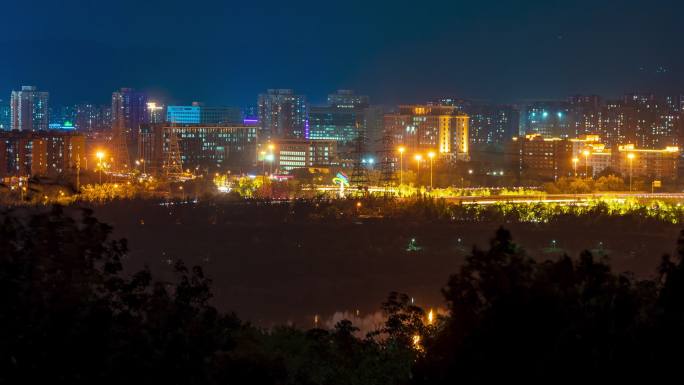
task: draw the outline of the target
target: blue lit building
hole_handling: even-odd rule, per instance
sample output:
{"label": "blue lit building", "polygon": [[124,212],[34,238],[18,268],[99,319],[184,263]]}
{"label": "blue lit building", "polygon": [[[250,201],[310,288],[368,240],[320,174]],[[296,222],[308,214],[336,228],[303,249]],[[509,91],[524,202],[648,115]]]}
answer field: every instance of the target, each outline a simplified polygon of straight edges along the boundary
{"label": "blue lit building", "polygon": [[239,108],[235,107],[221,106],[205,106],[198,103],[194,103],[190,106],[171,106],[167,107],[167,119],[168,123],[185,124],[228,125],[240,124],[243,123],[242,118],[242,114]]}
{"label": "blue lit building", "polygon": [[167,122],[177,124],[200,124],[200,106],[167,106]]}

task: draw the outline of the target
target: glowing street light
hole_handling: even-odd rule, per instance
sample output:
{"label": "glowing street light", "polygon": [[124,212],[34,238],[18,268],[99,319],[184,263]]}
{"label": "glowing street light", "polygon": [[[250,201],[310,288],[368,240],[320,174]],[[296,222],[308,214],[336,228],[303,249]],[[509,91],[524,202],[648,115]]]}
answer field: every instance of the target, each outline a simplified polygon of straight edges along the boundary
{"label": "glowing street light", "polygon": [[579,161],[579,158],[577,157],[573,157],[572,159],[574,174],[575,179],[577,176],[577,165]]}
{"label": "glowing street light", "polygon": [[270,163],[270,174],[273,174],[273,165],[275,158],[274,154],[270,153],[272,154],[266,154],[265,159],[267,161]]}
{"label": "glowing street light", "polygon": [[433,160],[435,156],[435,153],[432,151],[431,150],[428,154],[428,158],[430,159],[430,190],[434,189],[433,188]]}
{"label": "glowing street light", "polygon": [[262,160],[262,175],[266,174],[265,173],[265,169],[266,153],[265,151],[261,151],[260,153]]}
{"label": "glowing street light", "polygon": [[427,315],[427,320],[429,325],[433,324],[434,320],[434,314],[432,308]]}
{"label": "glowing street light", "polygon": [[588,160],[590,153],[590,151],[589,150],[585,150],[584,149],[583,154],[585,158],[585,175],[588,179],[589,178],[588,171]]}
{"label": "glowing street light", "polygon": [[398,149],[398,150],[400,154],[400,185],[404,184],[403,183],[403,155],[405,151],[405,147],[401,146]]}
{"label": "glowing street light", "polygon": [[631,193],[632,189],[632,185],[633,165],[633,161],[635,157],[635,154],[633,153],[629,153],[628,152],[627,157],[629,161],[630,170],[629,175],[629,190]]}
{"label": "glowing street light", "polygon": [[97,151],[96,154],[96,158],[98,159],[99,179],[99,184],[102,184],[102,170],[103,166],[102,161],[105,156],[105,153],[102,151]]}
{"label": "glowing street light", "polygon": [[418,181],[419,174],[420,168],[420,164],[422,160],[422,156],[421,154],[417,154],[414,156],[414,160],[415,158],[417,164],[416,179]]}
{"label": "glowing street light", "polygon": [[267,159],[270,163],[270,173],[272,176],[273,172],[273,162],[275,158],[274,153],[275,145],[271,143],[268,146],[268,148],[270,152],[271,153],[266,156],[266,161]]}

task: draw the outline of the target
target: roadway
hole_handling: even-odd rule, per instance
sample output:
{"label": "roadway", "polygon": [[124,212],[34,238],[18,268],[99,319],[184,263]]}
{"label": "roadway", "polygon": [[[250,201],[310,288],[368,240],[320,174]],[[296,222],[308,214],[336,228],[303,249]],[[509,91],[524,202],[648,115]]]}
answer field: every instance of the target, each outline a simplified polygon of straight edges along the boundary
{"label": "roadway", "polygon": [[443,198],[450,202],[466,204],[491,204],[501,202],[530,203],[544,202],[547,203],[579,203],[604,198],[619,200],[625,200],[630,198],[644,201],[657,200],[680,200],[684,201],[684,193],[653,193],[635,192],[631,193],[627,192],[611,192],[607,193],[575,194],[551,194],[529,195],[495,195],[483,197],[471,196],[462,196]]}

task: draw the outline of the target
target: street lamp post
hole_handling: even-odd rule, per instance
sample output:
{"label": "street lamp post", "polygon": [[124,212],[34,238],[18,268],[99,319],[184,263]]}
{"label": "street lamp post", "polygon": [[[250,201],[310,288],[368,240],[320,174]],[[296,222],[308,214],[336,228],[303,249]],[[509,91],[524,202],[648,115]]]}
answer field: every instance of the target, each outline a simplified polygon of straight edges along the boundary
{"label": "street lamp post", "polygon": [[265,176],[265,169],[266,153],[265,151],[261,151],[260,153],[262,158],[262,175]]}
{"label": "street lamp post", "polygon": [[414,157],[417,163],[416,180],[417,183],[419,183],[419,177],[420,167],[420,163],[422,159],[422,155],[420,154],[416,154],[415,157]]}
{"label": "street lamp post", "polygon": [[76,158],[76,191],[77,193],[80,192],[80,156]]}
{"label": "street lamp post", "polygon": [[590,153],[588,150],[584,150],[583,153],[583,154],[585,158],[585,177],[588,178],[589,178],[588,171],[588,160]]}
{"label": "street lamp post", "polygon": [[99,150],[96,154],[96,158],[98,159],[99,179],[99,184],[102,184],[102,166],[103,168],[102,159],[103,159],[105,155],[104,152],[100,151]]}
{"label": "street lamp post", "polygon": [[399,147],[398,150],[400,154],[400,186],[403,185],[403,155],[405,151],[405,147],[401,146],[403,147]]}
{"label": "street lamp post", "polygon": [[275,158],[274,155],[274,151],[273,153],[275,146],[272,144],[270,144],[269,143],[268,148],[270,152],[270,173],[272,176],[273,172],[273,163]]}
{"label": "street lamp post", "polygon": [[629,153],[627,156],[627,157],[629,161],[629,190],[631,193],[632,189],[632,185],[633,167],[633,161],[635,157],[634,153]]}
{"label": "street lamp post", "polygon": [[579,161],[579,158],[576,157],[572,158],[572,160],[574,173],[574,177],[577,178],[577,165]]}
{"label": "street lamp post", "polygon": [[431,152],[428,153],[428,156],[430,160],[430,190],[434,189],[433,188],[433,158],[435,157],[435,153],[431,151]]}

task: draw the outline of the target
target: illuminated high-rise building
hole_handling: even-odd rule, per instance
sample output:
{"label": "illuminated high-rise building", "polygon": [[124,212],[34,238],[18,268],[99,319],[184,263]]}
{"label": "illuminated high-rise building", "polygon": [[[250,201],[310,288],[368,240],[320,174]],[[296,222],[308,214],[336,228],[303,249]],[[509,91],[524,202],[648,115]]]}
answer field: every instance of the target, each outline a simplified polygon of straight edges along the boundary
{"label": "illuminated high-rise building", "polygon": [[656,149],[645,149],[636,147],[631,144],[619,146],[614,157],[615,168],[620,171],[623,176],[630,175],[650,178],[659,180],[666,179],[677,179],[680,155],[680,149],[676,146],[668,146],[664,148]]}
{"label": "illuminated high-rise building", "polygon": [[256,135],[257,127],[241,125],[229,125],[183,124],[168,122],[167,123],[143,125],[140,136],[140,158],[147,168],[146,172],[155,173],[161,173],[163,164],[169,152],[171,134],[175,135],[178,141],[181,161],[183,169],[206,172],[224,172],[230,170],[243,170],[253,165],[256,160]]}
{"label": "illuminated high-rise building", "polygon": [[5,100],[0,100],[0,131],[5,131],[11,129],[11,111],[10,104]]}
{"label": "illuminated high-rise building", "polygon": [[87,132],[105,131],[111,128],[111,107],[107,106],[99,106],[88,103],[84,103],[76,105],[76,110],[75,125],[77,130]]}
{"label": "illuminated high-rise building", "polygon": [[[336,142],[327,140],[286,139],[282,139],[274,142],[273,162],[277,170],[284,172],[289,172],[295,169],[311,167],[329,167],[335,162],[336,146]],[[266,158],[261,161],[268,160]]]}
{"label": "illuminated high-rise building", "polygon": [[34,86],[22,86],[21,91],[12,91],[11,96],[11,128],[14,130],[29,131],[48,130],[49,126],[49,92],[40,91]]}
{"label": "illuminated high-rise building", "polygon": [[208,106],[200,105],[200,124],[234,125],[240,124],[243,122],[242,113],[238,107],[224,106]]}
{"label": "illuminated high-rise building", "polygon": [[[147,108],[148,99],[146,94],[138,92],[130,88],[121,88],[120,91],[112,92],[112,131],[115,138],[114,151],[120,157],[126,157],[129,159],[117,159],[116,162],[122,167],[130,164],[130,155],[136,155],[138,146],[138,136],[141,126],[146,123],[148,119]],[[127,147],[128,154],[124,154],[123,147]]]}
{"label": "illuminated high-rise building", "polygon": [[184,124],[230,125],[237,125],[243,123],[242,114],[239,108],[226,106],[206,106],[198,102],[194,102],[189,106],[171,106],[167,107],[166,120],[171,123]]}
{"label": "illuminated high-rise building", "polygon": [[410,152],[436,151],[442,157],[465,160],[469,155],[469,117],[453,106],[433,105],[402,105],[397,113],[385,115],[384,125],[386,130],[391,136],[394,145],[402,145]]}
{"label": "illuminated high-rise building", "polygon": [[166,118],[167,122],[177,124],[200,124],[200,107],[197,105],[190,106],[167,106],[167,116]]}
{"label": "illuminated high-rise building", "polygon": [[147,102],[146,109],[147,117],[145,122],[152,123],[161,123],[165,122],[166,114],[166,107],[162,104],[155,102]]}
{"label": "illuminated high-rise building", "polygon": [[64,174],[73,173],[77,167],[85,168],[86,161],[84,136],[72,131],[24,131],[0,132],[0,177],[24,177],[37,175],[44,176],[53,176]]}
{"label": "illuminated high-rise building", "polygon": [[528,106],[525,111],[524,122],[524,130],[525,134],[538,134],[547,137],[569,137],[574,135],[571,129],[571,119],[569,119],[570,105],[566,102],[535,102]]}
{"label": "illuminated high-rise building", "polygon": [[573,143],[568,139],[556,137],[546,137],[540,134],[530,134],[520,137],[515,137],[507,144],[505,152],[506,159],[509,166],[509,170],[519,176],[545,180],[554,180],[560,177],[572,175],[573,171]]}
{"label": "illuminated high-rise building", "polygon": [[567,117],[568,131],[568,135],[572,137],[595,134],[599,132],[601,125],[601,100],[599,96],[595,95],[575,95],[567,98],[568,106],[568,113]]}
{"label": "illuminated high-rise building", "polygon": [[338,146],[349,146],[355,142],[359,134],[363,131],[365,137],[370,133],[366,132],[374,127],[367,127],[369,122],[368,116],[369,104],[369,100],[368,96],[362,95],[356,95],[352,90],[338,90],[336,93],[328,95],[328,105],[323,107],[310,107],[308,124],[309,128],[309,138],[313,140],[331,140],[336,142]]}
{"label": "illuminated high-rise building", "polygon": [[269,89],[266,93],[260,94],[258,98],[258,111],[260,127],[260,135],[263,139],[278,138],[309,138],[308,121],[308,107],[305,96],[301,95],[297,95],[290,89]]}
{"label": "illuminated high-rise building", "polygon": [[354,142],[359,134],[359,130],[363,124],[363,110],[359,109],[351,109],[326,106],[327,107],[310,107],[309,114],[309,138],[313,140],[332,140],[344,145],[348,145]]}
{"label": "illuminated high-rise building", "polygon": [[329,107],[344,109],[357,109],[364,108],[369,106],[369,97],[365,95],[358,95],[352,90],[337,90],[334,94],[329,94],[327,99]]}
{"label": "illuminated high-rise building", "polygon": [[60,106],[52,107],[51,106],[49,114],[50,118],[49,129],[61,129],[64,127],[74,127],[74,123],[76,118],[76,107],[72,105],[64,105]]}
{"label": "illuminated high-rise building", "polygon": [[466,112],[469,117],[469,140],[472,145],[489,146],[503,146],[513,137],[518,135],[519,127],[519,112],[511,106],[497,105],[471,105],[466,108]]}

